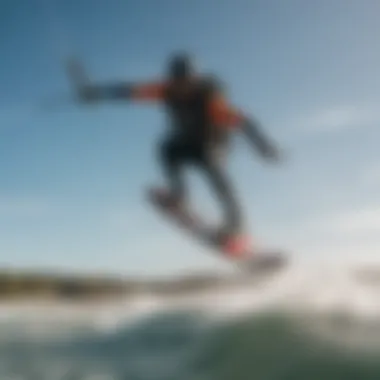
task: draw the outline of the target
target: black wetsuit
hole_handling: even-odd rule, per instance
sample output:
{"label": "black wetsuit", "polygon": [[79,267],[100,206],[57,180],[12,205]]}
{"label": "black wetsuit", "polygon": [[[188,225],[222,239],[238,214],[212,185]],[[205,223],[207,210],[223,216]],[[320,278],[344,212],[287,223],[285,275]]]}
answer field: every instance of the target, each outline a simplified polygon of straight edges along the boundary
{"label": "black wetsuit", "polygon": [[208,101],[216,90],[220,93],[220,87],[211,79],[199,79],[192,85],[191,92],[184,97],[177,96],[175,89],[167,88],[164,98],[164,102],[171,121],[170,130],[159,146],[159,157],[164,169],[164,173],[169,183],[170,189],[175,197],[181,200],[186,198],[186,187],[183,176],[183,170],[186,165],[194,165],[203,171],[223,206],[225,218],[224,230],[229,233],[238,232],[242,227],[242,216],[232,184],[226,171],[225,162],[229,140],[228,131],[213,124],[208,112]]}
{"label": "black wetsuit", "polygon": [[[215,79],[205,78],[191,78],[186,96],[181,95],[178,84],[182,81],[173,80],[148,83],[144,84],[128,83],[120,83],[104,85],[89,85],[81,67],[74,59],[67,68],[71,79],[75,85],[80,99],[88,102],[104,99],[142,100],[157,101],[164,104],[170,119],[170,130],[159,146],[159,155],[173,195],[180,200],[186,198],[186,188],[183,178],[183,168],[190,164],[195,165],[205,173],[222,204],[225,214],[225,227],[224,231],[228,234],[240,231],[242,227],[242,213],[230,180],[225,169],[225,157],[228,147],[228,131],[230,125],[240,125],[240,129],[248,139],[260,152],[264,157],[277,159],[277,150],[264,135],[260,129],[257,122],[229,108],[219,97],[223,97],[223,91]],[[180,59],[179,71],[174,69],[174,78],[183,78],[183,64]]]}

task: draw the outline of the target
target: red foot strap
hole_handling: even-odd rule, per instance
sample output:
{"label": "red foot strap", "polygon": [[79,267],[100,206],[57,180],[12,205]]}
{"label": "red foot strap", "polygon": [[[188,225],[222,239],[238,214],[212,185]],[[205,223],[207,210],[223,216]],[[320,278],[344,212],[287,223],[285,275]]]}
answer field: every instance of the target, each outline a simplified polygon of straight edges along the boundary
{"label": "red foot strap", "polygon": [[233,237],[223,244],[222,248],[223,250],[228,256],[233,257],[240,257],[245,255],[248,251],[250,247],[250,240],[248,236],[241,235],[239,236]]}

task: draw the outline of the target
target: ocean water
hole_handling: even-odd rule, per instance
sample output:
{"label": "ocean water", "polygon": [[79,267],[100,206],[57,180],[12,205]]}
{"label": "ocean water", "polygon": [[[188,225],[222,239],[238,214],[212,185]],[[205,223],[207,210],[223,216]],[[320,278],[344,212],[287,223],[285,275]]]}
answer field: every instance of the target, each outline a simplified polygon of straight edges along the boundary
{"label": "ocean water", "polygon": [[38,305],[34,304],[4,305],[0,306],[0,380],[7,380],[70,380],[101,380],[202,380],[294,380],[380,380],[380,273],[360,272],[358,268],[326,267],[294,267],[265,282],[247,278],[225,287],[174,297],[146,294],[90,308],[82,305]]}

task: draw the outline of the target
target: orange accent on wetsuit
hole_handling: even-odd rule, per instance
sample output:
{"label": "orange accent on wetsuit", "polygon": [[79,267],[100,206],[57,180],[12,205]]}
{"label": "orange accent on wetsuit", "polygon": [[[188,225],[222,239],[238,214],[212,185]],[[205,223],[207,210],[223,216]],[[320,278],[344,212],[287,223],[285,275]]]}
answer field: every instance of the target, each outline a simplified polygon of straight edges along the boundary
{"label": "orange accent on wetsuit", "polygon": [[[225,98],[220,94],[216,93],[210,98],[208,106],[208,115],[211,121],[214,125],[227,127],[236,126],[241,123],[244,119],[243,115],[229,105]],[[158,82],[156,83],[151,83],[143,84],[135,86],[131,97],[136,100],[149,101],[163,101],[165,96],[165,91],[167,87],[167,84]]]}
{"label": "orange accent on wetsuit", "polygon": [[243,115],[236,110],[229,106],[225,98],[220,95],[215,95],[210,101],[208,106],[209,110],[209,116],[213,124],[219,126],[226,126],[230,127],[232,126],[236,126],[243,122],[244,118]]}
{"label": "orange accent on wetsuit", "polygon": [[149,101],[162,101],[164,97],[166,85],[163,83],[146,83],[148,84],[143,84],[135,86],[133,90],[132,97],[132,98],[136,100]]}

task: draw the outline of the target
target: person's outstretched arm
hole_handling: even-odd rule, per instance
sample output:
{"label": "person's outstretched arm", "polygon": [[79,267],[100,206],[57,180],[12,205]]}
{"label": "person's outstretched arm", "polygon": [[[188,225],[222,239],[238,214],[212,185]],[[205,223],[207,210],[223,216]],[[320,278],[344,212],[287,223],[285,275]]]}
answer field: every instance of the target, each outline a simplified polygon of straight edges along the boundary
{"label": "person's outstretched arm", "polygon": [[83,68],[79,62],[75,60],[71,60],[68,62],[67,69],[68,75],[71,82],[74,87],[74,91],[79,99],[84,102],[93,102],[103,100],[130,100],[153,101],[161,101],[164,96],[165,84],[158,82],[144,83],[140,84],[120,81],[121,82],[102,84],[92,84],[89,80]]}
{"label": "person's outstretched arm", "polygon": [[231,107],[223,96],[223,95],[216,93],[212,98],[210,105],[210,114],[215,124],[224,127],[240,128],[250,143],[264,158],[272,160],[279,160],[279,152],[277,148],[262,131],[261,127],[257,121],[250,117],[248,117],[241,112]]}
{"label": "person's outstretched arm", "polygon": [[242,129],[248,139],[256,148],[260,153],[263,157],[269,160],[279,161],[281,159],[279,150],[269,138],[267,135],[265,135],[258,121],[252,118],[244,117],[242,124]]}

